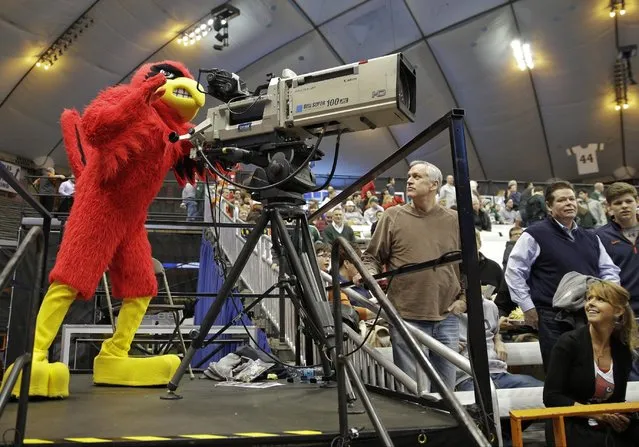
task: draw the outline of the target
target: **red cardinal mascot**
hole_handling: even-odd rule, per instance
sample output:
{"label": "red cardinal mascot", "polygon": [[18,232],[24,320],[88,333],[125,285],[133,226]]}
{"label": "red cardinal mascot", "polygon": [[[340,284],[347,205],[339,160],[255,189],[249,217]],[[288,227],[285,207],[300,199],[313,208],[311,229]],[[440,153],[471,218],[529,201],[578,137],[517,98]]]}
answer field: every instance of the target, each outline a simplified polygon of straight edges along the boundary
{"label": "red cardinal mascot", "polygon": [[[30,395],[54,398],[69,396],[69,372],[66,364],[47,362],[48,351],[70,306],[75,299],[86,300],[91,298],[104,272],[109,271],[114,295],[123,299],[115,331],[112,337],[104,341],[94,363],[94,383],[125,386],[146,386],[167,384],[181,361],[174,355],[138,358],[128,356],[130,346],[151,299],[157,292],[150,245],[144,225],[149,205],[159,191],[168,171],[173,167],[179,182],[193,181],[194,165],[188,157],[190,146],[186,143],[171,144],[167,136],[173,131],[184,133],[193,126],[189,123],[204,104],[204,95],[193,77],[182,64],[170,61],[141,66],[128,85],[120,85],[107,89],[88,105],[82,116],[75,110],[65,110],[61,117],[62,131],[71,166],[77,179],[75,199],[55,265],[50,275],[50,285],[37,317]],[[14,396],[19,394],[19,383],[13,390]]]}

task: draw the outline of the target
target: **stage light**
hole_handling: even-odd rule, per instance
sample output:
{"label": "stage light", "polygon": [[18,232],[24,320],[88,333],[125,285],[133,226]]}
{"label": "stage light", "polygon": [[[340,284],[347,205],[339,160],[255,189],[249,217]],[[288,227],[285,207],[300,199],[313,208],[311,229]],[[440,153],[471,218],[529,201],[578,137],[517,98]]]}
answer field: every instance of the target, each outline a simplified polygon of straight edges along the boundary
{"label": "stage light", "polygon": [[214,9],[207,15],[183,32],[177,39],[178,43],[182,43],[186,46],[191,45],[202,40],[206,36],[213,31],[217,31],[216,38],[222,45],[217,45],[216,50],[228,46],[228,21],[240,14],[239,9],[229,4],[225,4]]}
{"label": "stage light", "polygon": [[626,13],[625,4],[625,0],[610,0],[610,12],[609,14],[611,18],[614,18],[617,14],[617,13],[621,16],[625,15]]}
{"label": "stage light", "polygon": [[527,43],[522,45],[523,54],[525,63],[528,68],[530,69],[534,68],[534,64],[533,60],[531,46]]}
{"label": "stage light", "polygon": [[219,17],[216,17],[214,20],[213,24],[213,28],[215,31],[219,31],[222,27],[221,20]]}
{"label": "stage light", "polygon": [[529,43],[523,43],[518,39],[516,39],[511,42],[511,47],[513,51],[513,55],[516,61],[518,68],[522,71],[526,70],[526,68],[530,69],[534,68],[534,64],[531,47]]}
{"label": "stage light", "polygon": [[54,43],[41,54],[35,65],[38,68],[42,68],[45,70],[49,70],[53,65],[64,53],[74,41],[78,38],[80,34],[92,24],[95,23],[93,19],[85,15],[83,15],[69,26],[54,42]]}

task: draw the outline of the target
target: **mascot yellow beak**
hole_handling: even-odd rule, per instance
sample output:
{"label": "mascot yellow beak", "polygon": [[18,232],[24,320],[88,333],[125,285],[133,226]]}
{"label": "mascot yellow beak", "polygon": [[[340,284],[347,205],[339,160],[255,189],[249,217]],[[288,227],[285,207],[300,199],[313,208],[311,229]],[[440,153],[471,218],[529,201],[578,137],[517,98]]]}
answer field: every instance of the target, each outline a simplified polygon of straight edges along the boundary
{"label": "mascot yellow beak", "polygon": [[193,119],[205,102],[205,95],[202,88],[195,80],[185,77],[180,77],[173,79],[167,79],[167,82],[159,89],[164,89],[165,91],[161,98],[161,101],[176,110],[185,121],[189,121]]}

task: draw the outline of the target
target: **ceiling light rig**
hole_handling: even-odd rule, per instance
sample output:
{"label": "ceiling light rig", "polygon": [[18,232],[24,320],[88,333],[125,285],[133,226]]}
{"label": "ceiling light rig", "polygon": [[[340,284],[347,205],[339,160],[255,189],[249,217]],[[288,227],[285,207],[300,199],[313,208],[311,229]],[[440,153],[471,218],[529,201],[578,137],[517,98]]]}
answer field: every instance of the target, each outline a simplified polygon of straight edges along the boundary
{"label": "ceiling light rig", "polygon": [[615,18],[617,14],[621,16],[625,15],[626,13],[625,4],[625,0],[611,0],[610,3],[610,10],[609,14],[611,18]]}
{"label": "ceiling light rig", "polygon": [[214,9],[201,20],[181,34],[177,39],[178,44],[185,46],[193,45],[201,41],[206,36],[215,32],[215,38],[220,44],[213,45],[214,49],[221,51],[224,47],[228,47],[228,23],[231,19],[240,15],[239,8],[229,4],[225,4]]}
{"label": "ceiling light rig", "polygon": [[628,98],[628,85],[637,85],[633,75],[630,59],[637,55],[637,45],[627,45],[621,47],[618,49],[617,60],[614,66],[614,78],[615,98],[616,102],[615,109],[616,111],[629,109]]}
{"label": "ceiling light rig", "polygon": [[59,38],[41,55],[36,64],[36,67],[48,70],[59,60],[73,42],[78,39],[79,35],[83,33],[84,30],[94,23],[93,19],[85,15],[83,15],[69,26]]}
{"label": "ceiling light rig", "polygon": [[518,68],[522,71],[529,69],[533,69],[535,65],[533,60],[532,51],[530,43],[524,43],[518,39],[511,41],[511,46]]}

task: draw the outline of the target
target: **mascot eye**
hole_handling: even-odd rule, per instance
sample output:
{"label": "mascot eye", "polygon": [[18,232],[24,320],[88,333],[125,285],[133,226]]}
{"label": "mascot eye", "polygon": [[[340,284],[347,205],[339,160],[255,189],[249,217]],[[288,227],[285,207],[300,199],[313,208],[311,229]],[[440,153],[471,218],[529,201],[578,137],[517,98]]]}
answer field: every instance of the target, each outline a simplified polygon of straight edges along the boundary
{"label": "mascot eye", "polygon": [[161,69],[160,72],[162,74],[168,79],[174,79],[175,77],[176,76],[172,73],[163,69]]}

